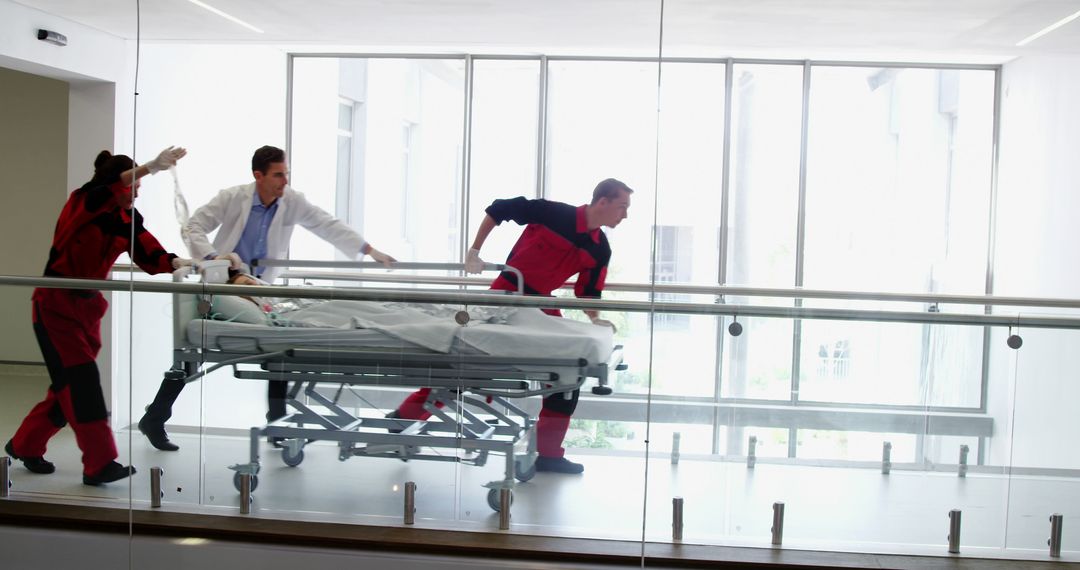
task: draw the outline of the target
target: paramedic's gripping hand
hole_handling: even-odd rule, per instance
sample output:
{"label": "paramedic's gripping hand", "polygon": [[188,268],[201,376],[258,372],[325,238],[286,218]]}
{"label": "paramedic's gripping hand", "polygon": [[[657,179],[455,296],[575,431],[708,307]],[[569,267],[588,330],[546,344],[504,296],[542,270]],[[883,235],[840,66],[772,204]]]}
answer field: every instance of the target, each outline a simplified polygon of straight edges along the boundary
{"label": "paramedic's gripping hand", "polygon": [[398,261],[391,256],[372,247],[368,254],[373,260],[380,263],[388,268],[392,268],[392,263]]}
{"label": "paramedic's gripping hand", "polygon": [[218,255],[213,260],[228,260],[230,263],[230,269],[235,270],[240,270],[244,267],[244,263],[238,254],[234,252]]}
{"label": "paramedic's gripping hand", "polygon": [[182,158],[186,155],[186,148],[170,146],[159,153],[156,158],[146,163],[147,168],[151,174],[167,169],[173,166]]}
{"label": "paramedic's gripping hand", "polygon": [[174,270],[184,267],[192,266],[195,262],[191,259],[177,257],[172,259],[171,263]]}
{"label": "paramedic's gripping hand", "polygon": [[466,256],[465,264],[465,272],[468,274],[477,274],[482,273],[485,262],[480,258],[478,249],[470,248]]}
{"label": "paramedic's gripping hand", "polygon": [[612,329],[613,333],[617,332],[617,328],[611,321],[604,319],[596,317],[591,317],[591,320],[594,325],[601,326],[606,326]]}

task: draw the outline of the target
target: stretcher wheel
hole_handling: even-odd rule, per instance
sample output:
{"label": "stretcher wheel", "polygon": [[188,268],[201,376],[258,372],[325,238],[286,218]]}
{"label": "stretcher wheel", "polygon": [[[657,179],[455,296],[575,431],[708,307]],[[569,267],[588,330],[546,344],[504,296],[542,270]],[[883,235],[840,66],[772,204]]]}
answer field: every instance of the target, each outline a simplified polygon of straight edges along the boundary
{"label": "stretcher wheel", "polygon": [[[233,477],[233,481],[234,487],[238,492],[241,490],[241,473],[235,472]],[[258,479],[257,475],[252,475],[250,485],[250,492],[254,492],[258,485]]]}
{"label": "stretcher wheel", "polygon": [[295,455],[291,453],[289,445],[286,445],[282,450],[281,456],[284,463],[290,467],[295,467],[302,463],[304,456],[303,448],[298,450]]}
{"label": "stretcher wheel", "polygon": [[536,473],[536,469],[535,460],[530,463],[527,469],[523,467],[526,461],[526,458],[515,459],[515,478],[521,482],[526,482],[532,479]]}
{"label": "stretcher wheel", "polygon": [[[487,501],[490,508],[496,512],[501,512],[501,507],[499,499],[500,497],[499,489],[493,488],[488,490]],[[514,499],[513,493],[511,490],[510,499],[510,503],[512,506]]]}

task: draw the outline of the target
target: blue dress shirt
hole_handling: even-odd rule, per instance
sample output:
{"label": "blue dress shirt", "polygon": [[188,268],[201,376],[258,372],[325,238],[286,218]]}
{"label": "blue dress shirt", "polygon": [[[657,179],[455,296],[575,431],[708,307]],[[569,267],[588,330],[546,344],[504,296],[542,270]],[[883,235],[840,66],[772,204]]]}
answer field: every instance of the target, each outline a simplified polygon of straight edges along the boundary
{"label": "blue dress shirt", "polygon": [[[267,239],[269,228],[278,208],[278,201],[276,200],[268,207],[263,205],[259,196],[258,192],[254,192],[250,213],[243,231],[235,250],[242,260],[250,266],[253,259],[264,259],[267,254]],[[256,276],[260,276],[266,268],[260,266],[254,269]]]}

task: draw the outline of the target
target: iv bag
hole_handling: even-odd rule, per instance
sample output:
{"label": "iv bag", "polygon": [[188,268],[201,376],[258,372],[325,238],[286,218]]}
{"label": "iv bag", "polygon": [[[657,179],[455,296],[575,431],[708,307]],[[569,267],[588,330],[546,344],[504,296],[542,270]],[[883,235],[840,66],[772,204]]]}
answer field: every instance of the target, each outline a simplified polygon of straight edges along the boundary
{"label": "iv bag", "polygon": [[172,166],[168,169],[172,176],[174,184],[174,209],[177,222],[182,228],[186,225],[190,217],[189,210],[186,200],[181,190],[176,167]]}

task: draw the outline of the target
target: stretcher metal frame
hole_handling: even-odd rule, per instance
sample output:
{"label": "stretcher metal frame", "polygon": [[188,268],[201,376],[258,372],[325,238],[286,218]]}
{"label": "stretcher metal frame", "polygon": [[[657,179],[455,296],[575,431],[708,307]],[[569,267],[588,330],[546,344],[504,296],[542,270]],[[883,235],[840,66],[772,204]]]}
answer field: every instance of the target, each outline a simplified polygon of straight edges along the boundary
{"label": "stretcher metal frame", "polygon": [[[536,474],[536,419],[513,401],[518,399],[562,393],[568,397],[590,378],[596,378],[595,394],[610,394],[609,372],[624,369],[621,346],[615,346],[607,362],[591,363],[581,358],[504,357],[487,355],[446,354],[415,350],[381,350],[303,347],[267,351],[257,339],[222,335],[233,347],[195,345],[187,340],[187,324],[194,319],[207,317],[210,305],[202,295],[174,294],[174,351],[172,368],[164,374],[167,380],[193,382],[218,369],[231,366],[234,378],[289,382],[285,405],[293,410],[280,419],[250,429],[249,461],[232,465],[234,486],[239,490],[242,474],[251,475],[251,490],[257,487],[260,468],[260,440],[265,437],[280,444],[282,461],[291,468],[303,463],[305,444],[316,441],[336,441],[339,461],[355,456],[454,462],[483,466],[492,454],[505,456],[504,478],[486,483],[488,504],[495,512],[500,510],[499,490],[515,488],[515,481],[526,482]],[[364,386],[432,388],[423,408],[433,416],[426,420],[359,417],[338,402],[347,389]],[[462,264],[424,264],[414,269],[462,269]],[[333,383],[338,386],[332,398],[319,390],[319,386]],[[251,350],[235,349],[236,341],[251,342]],[[173,281],[183,281],[189,271],[176,271]],[[569,370],[575,370],[574,379],[559,378]],[[505,266],[488,264],[488,269],[504,270]]]}

